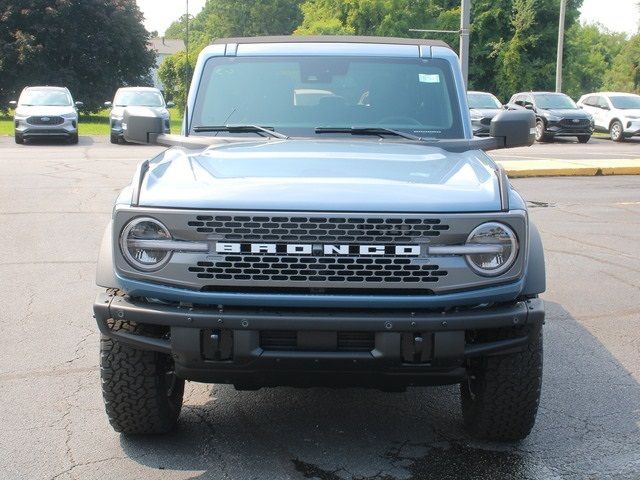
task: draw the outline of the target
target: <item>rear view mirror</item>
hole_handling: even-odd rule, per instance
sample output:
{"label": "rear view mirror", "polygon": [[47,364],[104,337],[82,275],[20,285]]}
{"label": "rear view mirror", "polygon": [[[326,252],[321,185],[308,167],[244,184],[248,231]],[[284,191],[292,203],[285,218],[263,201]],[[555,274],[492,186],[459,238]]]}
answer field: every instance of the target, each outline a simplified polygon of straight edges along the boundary
{"label": "rear view mirror", "polygon": [[531,146],[535,140],[535,124],[536,118],[534,113],[529,110],[509,110],[498,113],[492,120],[490,126],[490,136],[499,139],[502,148],[509,148],[525,146]]}
{"label": "rear view mirror", "polygon": [[146,107],[127,107],[123,114],[123,118],[122,127],[124,131],[124,137],[126,141],[141,144],[152,144],[156,143],[157,137],[164,132],[162,116],[156,113],[152,108]]}

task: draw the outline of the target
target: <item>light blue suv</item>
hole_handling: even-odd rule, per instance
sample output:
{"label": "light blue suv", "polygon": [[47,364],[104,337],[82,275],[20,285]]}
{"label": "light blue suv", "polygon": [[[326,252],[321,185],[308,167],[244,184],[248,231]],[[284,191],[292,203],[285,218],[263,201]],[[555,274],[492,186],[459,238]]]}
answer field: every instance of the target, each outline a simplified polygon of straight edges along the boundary
{"label": "light blue suv", "polygon": [[509,441],[525,437],[533,426],[541,389],[543,304],[537,296],[545,290],[544,256],[539,234],[529,220],[526,204],[485,150],[533,144],[535,117],[529,110],[502,111],[493,118],[488,138],[474,138],[463,81],[455,53],[441,41],[358,37],[267,37],[223,39],[204,49],[196,65],[181,135],[165,135],[163,118],[144,106],[123,111],[126,141],[172,146],[154,158],[140,163],[131,183],[119,195],[101,247],[96,283],[104,288],[93,307],[101,333],[101,376],[106,409],[113,428],[124,433],[161,433],[172,429],[179,416],[185,380],[232,384],[246,390],[284,385],[372,387],[394,392],[412,386],[460,384],[464,422],[480,438]]}

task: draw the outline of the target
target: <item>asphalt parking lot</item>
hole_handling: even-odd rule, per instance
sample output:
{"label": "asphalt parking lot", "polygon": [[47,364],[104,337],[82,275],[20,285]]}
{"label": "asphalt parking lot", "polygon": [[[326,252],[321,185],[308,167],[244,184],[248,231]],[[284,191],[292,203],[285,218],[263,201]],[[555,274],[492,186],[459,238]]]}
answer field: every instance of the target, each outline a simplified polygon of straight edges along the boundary
{"label": "asphalt parking lot", "polygon": [[[168,436],[129,438],[113,433],[104,414],[98,370],[98,330],[91,316],[93,299],[98,290],[93,281],[98,246],[116,194],[128,182],[138,161],[162,150],[158,147],[110,145],[107,138],[81,138],[79,146],[44,144],[17,146],[10,137],[0,137],[0,236],[5,247],[0,251],[0,448],[0,479],[299,479],[340,480],[505,479],[640,479],[640,255],[640,176],[621,176],[519,179],[512,182],[531,204],[531,217],[540,229],[546,247],[548,278],[544,385],[537,425],[531,435],[520,444],[492,444],[472,441],[463,430],[457,388],[413,389],[401,394],[362,390],[298,389],[283,388],[238,393],[228,386],[188,383],[179,429]],[[640,157],[640,141],[617,145],[603,138],[584,145],[568,142],[497,152],[496,157],[560,158],[564,155],[600,155],[604,158]]]}

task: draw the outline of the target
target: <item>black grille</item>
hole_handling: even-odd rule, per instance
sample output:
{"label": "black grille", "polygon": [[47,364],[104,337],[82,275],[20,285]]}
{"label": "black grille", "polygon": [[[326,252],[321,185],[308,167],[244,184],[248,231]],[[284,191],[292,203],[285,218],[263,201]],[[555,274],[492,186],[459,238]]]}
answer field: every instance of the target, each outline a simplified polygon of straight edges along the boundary
{"label": "black grille", "polygon": [[196,266],[188,267],[188,271],[195,274],[200,279],[245,281],[286,282],[304,282],[309,286],[321,282],[344,282],[350,284],[370,285],[375,283],[394,284],[410,284],[418,286],[422,283],[433,283],[438,281],[440,277],[447,275],[447,271],[440,270],[438,265],[426,264],[422,261],[407,258],[371,257],[331,257],[277,256],[229,255],[216,262],[208,261],[198,262]]}
{"label": "black grille", "polygon": [[59,125],[64,123],[64,118],[59,116],[34,116],[27,118],[27,123],[34,125]]}
{"label": "black grille", "polygon": [[[333,332],[331,333],[323,333],[325,341],[327,335],[335,336],[335,347],[326,348],[326,345],[318,348],[319,351],[367,352],[375,349],[375,336],[374,332]],[[265,350],[278,351],[313,350],[313,348],[308,345],[301,349],[298,344],[298,332],[294,331],[260,331],[260,347]]]}
{"label": "black grille", "polygon": [[438,237],[441,231],[449,230],[449,225],[442,224],[440,219],[428,218],[346,217],[262,216],[198,216],[188,222],[188,226],[193,228],[199,233],[215,233],[225,240],[244,241],[311,241],[351,243],[413,241],[428,237]]}
{"label": "black grille", "polygon": [[576,123],[574,119],[564,119],[560,121],[560,125],[563,127],[568,128],[582,128],[586,127],[590,125],[590,120],[586,119],[576,119],[578,120]]}

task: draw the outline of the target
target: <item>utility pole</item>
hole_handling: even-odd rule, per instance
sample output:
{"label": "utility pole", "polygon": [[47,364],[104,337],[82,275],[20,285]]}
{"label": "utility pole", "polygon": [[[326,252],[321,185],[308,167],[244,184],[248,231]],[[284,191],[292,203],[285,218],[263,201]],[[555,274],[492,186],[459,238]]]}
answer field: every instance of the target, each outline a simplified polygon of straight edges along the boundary
{"label": "utility pole", "polygon": [[562,92],[562,79],[563,57],[563,49],[564,37],[565,25],[566,3],[567,0],[561,0],[560,9],[559,27],[557,49],[556,77],[555,92]]}
{"label": "utility pole", "polygon": [[470,32],[470,12],[471,0],[461,0],[461,25],[460,30],[445,30],[423,29],[409,29],[410,32],[435,33],[456,33],[460,35],[460,44],[459,59],[465,85],[466,87],[468,83],[468,75]]}
{"label": "utility pole", "polygon": [[469,48],[470,34],[470,14],[471,0],[461,0],[461,17],[460,40],[460,61],[464,83],[466,87],[468,84]]}

